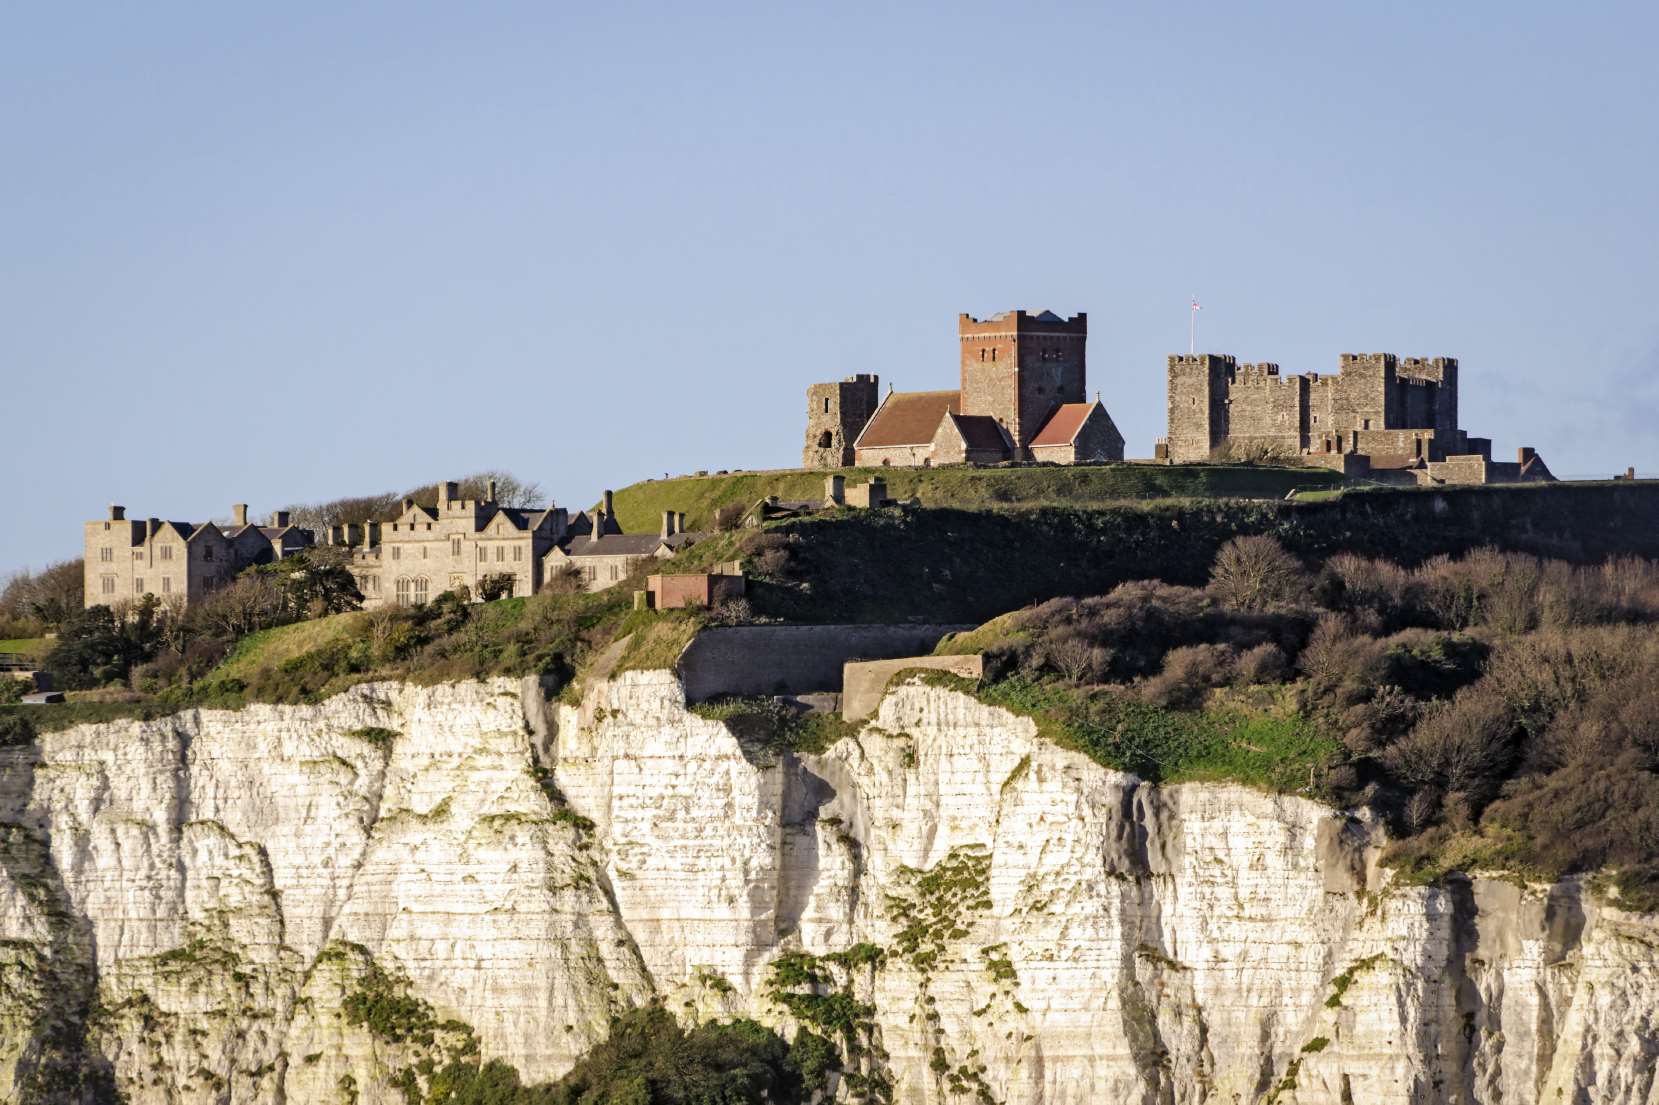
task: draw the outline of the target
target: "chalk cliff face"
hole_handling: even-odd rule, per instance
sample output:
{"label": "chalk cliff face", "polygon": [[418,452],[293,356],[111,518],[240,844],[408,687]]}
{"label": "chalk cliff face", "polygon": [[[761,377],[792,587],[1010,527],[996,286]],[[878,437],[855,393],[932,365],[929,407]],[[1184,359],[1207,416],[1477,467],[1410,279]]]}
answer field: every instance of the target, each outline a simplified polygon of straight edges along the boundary
{"label": "chalk cliff face", "polygon": [[[843,1097],[920,1103],[1251,1102],[1659,1102],[1659,921],[1599,906],[1575,884],[1528,888],[1480,878],[1447,889],[1393,886],[1374,861],[1380,834],[1369,824],[1312,803],[1224,785],[1150,786],[1040,741],[1030,723],[946,689],[911,683],[891,691],[870,726],[821,755],[798,757],[741,746],[724,725],[689,713],[672,675],[631,672],[591,689],[581,707],[545,705],[533,683],[361,687],[319,706],[192,712],[162,721],[85,726],[0,752],[0,1100],[70,1101],[115,1086],[132,1102],[399,1102],[422,1060],[478,1052],[513,1064],[530,1080],[554,1078],[604,1035],[611,1011],[658,997],[684,1017],[744,1014],[781,1026],[814,1025],[858,1056]],[[400,1021],[365,997],[402,997]]]}

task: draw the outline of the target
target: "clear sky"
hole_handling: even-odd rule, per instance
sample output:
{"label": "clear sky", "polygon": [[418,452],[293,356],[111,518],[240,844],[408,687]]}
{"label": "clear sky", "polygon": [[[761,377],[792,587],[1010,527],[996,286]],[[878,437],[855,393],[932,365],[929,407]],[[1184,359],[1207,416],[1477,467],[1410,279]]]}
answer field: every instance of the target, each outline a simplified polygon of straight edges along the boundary
{"label": "clear sky", "polygon": [[956,314],[1026,307],[1090,313],[1089,376],[1139,457],[1163,431],[1165,354],[1185,350],[1189,295],[1200,298],[1199,346],[1300,371],[1333,371],[1343,350],[1461,357],[1463,424],[1503,452],[1536,444],[1558,475],[1659,470],[1659,8],[1652,4],[1331,4],[1284,4],[537,4],[10,5],[0,17],[0,439],[12,477],[0,524],[0,572],[80,554],[80,524],[119,500],[135,515],[190,519],[412,485],[486,468],[509,468],[577,507],[607,487],[666,472],[798,464],[808,382],[865,371],[909,389],[954,386]]}

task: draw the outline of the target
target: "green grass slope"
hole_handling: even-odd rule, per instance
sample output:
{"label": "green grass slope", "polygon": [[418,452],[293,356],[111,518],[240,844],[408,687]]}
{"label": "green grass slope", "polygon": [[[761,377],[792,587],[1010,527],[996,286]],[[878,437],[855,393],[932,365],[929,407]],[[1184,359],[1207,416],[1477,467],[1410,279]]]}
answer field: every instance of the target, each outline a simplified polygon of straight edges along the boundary
{"label": "green grass slope", "polygon": [[[1118,465],[999,468],[841,469],[850,485],[879,475],[886,479],[890,496],[901,499],[919,496],[924,506],[968,509],[1010,505],[1100,505],[1128,500],[1172,498],[1216,498],[1281,499],[1292,489],[1331,489],[1340,485],[1340,475],[1322,469],[1226,465]],[[817,500],[823,498],[826,471],[778,470],[645,481],[616,491],[615,505],[621,526],[628,532],[650,532],[658,527],[664,510],[685,511],[689,529],[712,527],[715,510],[734,502],[749,506],[772,494],[786,500]]]}

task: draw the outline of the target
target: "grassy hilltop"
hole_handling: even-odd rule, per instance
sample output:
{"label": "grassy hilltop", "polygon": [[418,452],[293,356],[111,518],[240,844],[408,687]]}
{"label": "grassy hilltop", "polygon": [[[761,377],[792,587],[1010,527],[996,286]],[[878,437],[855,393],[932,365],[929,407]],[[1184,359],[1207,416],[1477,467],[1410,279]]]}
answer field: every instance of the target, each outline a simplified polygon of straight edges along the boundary
{"label": "grassy hilltop", "polygon": [[[924,506],[972,509],[1005,506],[1101,506],[1135,500],[1183,498],[1283,499],[1290,490],[1332,490],[1342,485],[1339,474],[1318,468],[1235,465],[1182,465],[1117,464],[1092,466],[980,468],[851,468],[838,471],[850,485],[878,476],[886,480],[890,496],[900,499],[919,498]],[[733,503],[749,506],[773,494],[784,500],[822,500],[828,471],[779,470],[678,477],[640,482],[617,491],[614,500],[619,521],[627,532],[650,532],[657,528],[664,510],[684,511],[689,529],[711,528],[716,510]]]}

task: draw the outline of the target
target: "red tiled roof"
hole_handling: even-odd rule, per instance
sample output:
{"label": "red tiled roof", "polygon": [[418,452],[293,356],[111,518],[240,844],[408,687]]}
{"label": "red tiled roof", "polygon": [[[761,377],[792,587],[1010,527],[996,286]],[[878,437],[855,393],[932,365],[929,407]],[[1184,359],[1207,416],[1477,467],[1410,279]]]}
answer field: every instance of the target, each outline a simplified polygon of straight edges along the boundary
{"label": "red tiled roof", "polygon": [[855,442],[857,448],[930,445],[945,414],[960,411],[960,391],[934,391],[936,392],[890,393]]}
{"label": "red tiled roof", "polygon": [[1001,428],[994,418],[984,415],[974,416],[951,413],[950,417],[967,448],[974,450],[991,450],[1005,452],[1008,447]]}
{"label": "red tiled roof", "polygon": [[1036,436],[1028,442],[1031,447],[1070,445],[1097,403],[1091,402],[1064,404],[1058,407]]}

